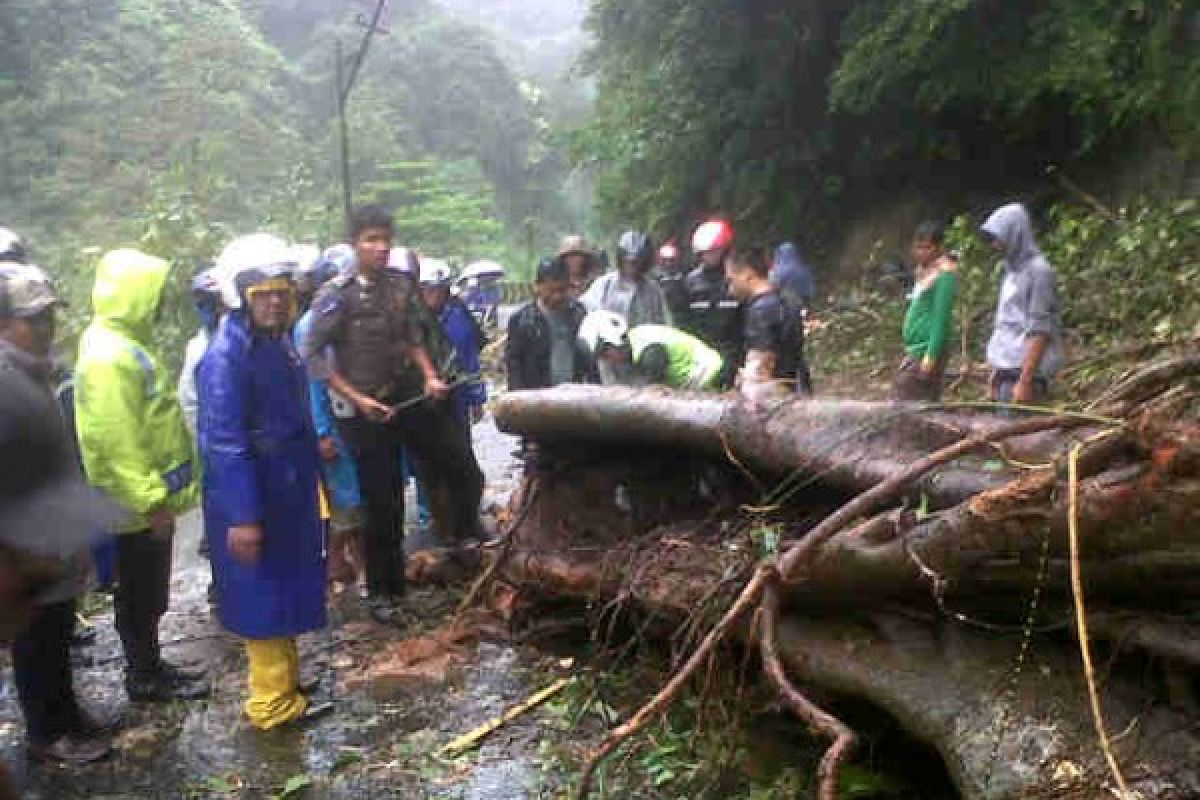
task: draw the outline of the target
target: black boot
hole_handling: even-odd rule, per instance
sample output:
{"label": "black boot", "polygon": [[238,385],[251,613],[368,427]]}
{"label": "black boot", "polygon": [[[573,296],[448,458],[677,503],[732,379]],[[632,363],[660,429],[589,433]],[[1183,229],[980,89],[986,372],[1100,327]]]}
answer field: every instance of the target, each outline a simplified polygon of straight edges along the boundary
{"label": "black boot", "polygon": [[211,689],[207,684],[187,679],[163,669],[158,669],[151,671],[131,671],[126,673],[125,682],[127,693],[132,702],[168,702],[174,700],[191,700],[204,698],[210,694]]}

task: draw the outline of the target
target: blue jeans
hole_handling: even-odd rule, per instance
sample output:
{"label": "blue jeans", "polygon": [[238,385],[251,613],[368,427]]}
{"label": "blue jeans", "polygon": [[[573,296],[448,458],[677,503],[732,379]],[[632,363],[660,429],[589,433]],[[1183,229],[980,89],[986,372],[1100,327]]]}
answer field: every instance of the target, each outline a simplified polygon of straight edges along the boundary
{"label": "blue jeans", "polygon": [[[1021,371],[1017,370],[998,370],[993,374],[992,383],[997,402],[1008,404],[1012,403],[1016,386],[1020,379]],[[1029,405],[1043,405],[1047,403],[1050,394],[1048,381],[1040,376],[1033,379],[1034,397],[1029,401]],[[1010,409],[1005,409],[1000,412],[1006,416],[1015,416],[1021,413]]]}

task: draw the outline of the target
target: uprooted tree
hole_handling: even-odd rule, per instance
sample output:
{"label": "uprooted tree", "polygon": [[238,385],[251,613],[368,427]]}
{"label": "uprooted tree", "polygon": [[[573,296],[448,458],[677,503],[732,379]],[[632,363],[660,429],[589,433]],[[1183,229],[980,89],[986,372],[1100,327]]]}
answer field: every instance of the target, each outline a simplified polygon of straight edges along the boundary
{"label": "uprooted tree", "polygon": [[835,798],[839,767],[853,754],[857,735],[834,714],[841,699],[866,700],[937,751],[964,798],[1085,797],[1175,798],[1200,796],[1200,732],[1193,693],[1200,657],[1200,450],[1196,440],[1200,358],[1184,354],[1132,372],[1083,413],[998,414],[993,406],[927,407],[788,399],[753,409],[731,397],[639,389],[569,387],[504,395],[495,407],[499,424],[533,445],[525,483],[513,498],[514,524],[489,573],[529,597],[572,597],[673,620],[683,664],[648,703],[611,732],[585,763],[578,796],[586,797],[596,766],[688,688],[691,676],[729,642],[758,650],[766,676],[789,709],[830,746],[819,766],[819,796]]}

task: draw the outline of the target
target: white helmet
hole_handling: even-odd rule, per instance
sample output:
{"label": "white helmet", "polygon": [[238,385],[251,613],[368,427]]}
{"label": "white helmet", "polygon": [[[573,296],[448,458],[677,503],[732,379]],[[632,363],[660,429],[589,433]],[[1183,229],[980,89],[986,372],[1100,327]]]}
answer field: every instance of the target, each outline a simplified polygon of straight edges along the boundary
{"label": "white helmet", "polygon": [[228,244],[217,259],[214,269],[221,283],[222,301],[229,309],[237,309],[242,307],[242,293],[247,288],[268,279],[279,277],[291,277],[296,265],[294,252],[284,240],[271,234],[259,233],[236,238]]}
{"label": "white helmet", "polygon": [[22,263],[28,263],[28,254],[21,238],[13,231],[4,227],[0,227],[0,260],[7,262]]}
{"label": "white helmet", "polygon": [[386,269],[392,272],[411,275],[414,279],[418,276],[414,273],[419,271],[419,258],[415,250],[400,246],[390,249]]}
{"label": "white helmet", "polygon": [[578,338],[590,354],[594,356],[605,346],[619,347],[627,343],[628,325],[624,317],[614,312],[603,310],[596,310],[587,314],[579,327]]}
{"label": "white helmet", "polygon": [[291,258],[298,271],[309,272],[313,270],[317,262],[321,256],[321,252],[317,245],[308,243],[297,243],[290,246]]}
{"label": "white helmet", "polygon": [[420,269],[419,282],[421,286],[432,287],[442,287],[449,286],[453,280],[453,270],[447,262],[441,259],[422,257],[420,261]]}

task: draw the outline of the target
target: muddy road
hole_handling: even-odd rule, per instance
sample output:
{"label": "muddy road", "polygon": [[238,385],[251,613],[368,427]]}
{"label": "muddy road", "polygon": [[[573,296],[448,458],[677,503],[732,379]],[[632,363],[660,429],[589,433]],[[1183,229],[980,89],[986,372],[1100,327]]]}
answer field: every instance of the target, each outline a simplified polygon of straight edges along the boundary
{"label": "muddy road", "polygon": [[[8,670],[0,687],[0,753],[31,800],[83,798],[325,797],[329,798],[424,797],[503,800],[542,797],[546,782],[536,756],[541,734],[538,714],[531,714],[488,739],[479,749],[457,759],[439,758],[434,751],[447,741],[483,723],[568,671],[573,662],[517,644],[481,642],[467,662],[450,672],[445,683],[418,682],[384,691],[366,684],[347,689],[343,678],[381,645],[439,625],[454,609],[460,593],[452,589],[417,589],[411,602],[415,618],[412,630],[387,629],[369,622],[352,591],[332,599],[330,629],[301,638],[304,671],[321,677],[320,696],[335,700],[336,713],[303,729],[262,733],[249,728],[242,714],[245,668],[241,647],[212,621],[206,599],[207,567],[196,548],[201,534],[198,513],[182,518],[175,548],[171,606],[161,625],[165,656],[172,661],[206,666],[213,679],[213,694],[206,702],[129,706],[123,690],[120,650],[112,621],[111,601],[93,594],[85,613],[96,634],[95,644],[74,651],[76,684],[87,708],[124,718],[113,758],[78,770],[30,765],[25,759],[22,722]],[[488,478],[489,496],[502,495],[512,485],[514,441],[496,431],[489,419],[476,428],[477,451]],[[420,534],[413,534],[409,544],[420,546]]]}

